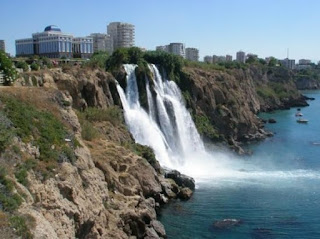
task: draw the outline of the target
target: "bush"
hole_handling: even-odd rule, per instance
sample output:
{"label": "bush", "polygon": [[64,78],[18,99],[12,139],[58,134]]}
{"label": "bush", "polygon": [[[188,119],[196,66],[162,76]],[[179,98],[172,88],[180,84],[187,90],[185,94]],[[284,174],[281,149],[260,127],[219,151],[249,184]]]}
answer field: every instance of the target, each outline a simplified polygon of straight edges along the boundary
{"label": "bush", "polygon": [[30,224],[30,219],[28,218],[27,220],[25,217],[19,216],[12,216],[10,219],[10,223],[13,228],[15,228],[17,234],[23,239],[32,239],[33,237],[33,236],[29,229],[27,225],[27,221],[28,219]]}
{"label": "bush", "polygon": [[11,144],[10,143],[14,134],[13,131],[12,127],[12,123],[1,111],[0,114],[0,153],[4,151],[7,146]]}
{"label": "bush", "polygon": [[81,123],[81,127],[82,129],[81,134],[82,138],[88,141],[92,141],[93,139],[97,138],[98,134],[98,132],[93,126],[91,122],[85,121]]}
{"label": "bush", "polygon": [[16,67],[23,70],[25,72],[26,72],[30,69],[29,68],[28,64],[24,61],[19,61],[16,63]]}
{"label": "bush", "polygon": [[33,62],[30,66],[31,70],[33,71],[37,71],[41,68],[40,67],[37,63]]}
{"label": "bush", "polygon": [[123,118],[122,113],[119,107],[117,106],[112,106],[105,109],[91,107],[87,108],[84,112],[81,113],[85,120],[87,120],[91,122],[102,121],[108,121],[114,125],[118,125],[122,123],[123,123]]}
{"label": "bush", "polygon": [[0,204],[5,211],[13,212],[15,210],[21,205],[22,201],[21,197],[17,194],[12,192],[14,187],[14,186],[13,182],[6,177],[7,175],[6,170],[2,167],[0,167],[0,186],[1,184],[0,191]]}
{"label": "bush", "polygon": [[84,66],[88,66],[93,68],[98,67],[104,69],[106,68],[107,62],[109,58],[109,54],[108,52],[100,51],[99,52],[95,52],[90,59],[90,60],[85,63],[84,62]]}
{"label": "bush", "polygon": [[7,56],[5,52],[1,51],[0,52],[0,73],[3,73],[4,75],[4,83],[5,85],[9,85],[13,83],[17,77],[17,73],[10,58]]}

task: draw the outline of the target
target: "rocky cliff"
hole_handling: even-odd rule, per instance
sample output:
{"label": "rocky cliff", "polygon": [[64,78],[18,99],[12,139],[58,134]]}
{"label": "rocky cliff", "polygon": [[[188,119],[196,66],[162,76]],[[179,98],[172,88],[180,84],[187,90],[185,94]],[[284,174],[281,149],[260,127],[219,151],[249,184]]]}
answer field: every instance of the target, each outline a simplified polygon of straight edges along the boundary
{"label": "rocky cliff", "polygon": [[[307,106],[306,102],[297,90],[293,80],[293,75],[288,71],[282,68],[270,68],[258,66],[251,66],[246,69],[214,70],[205,70],[193,67],[185,67],[183,71],[182,78],[180,86],[183,90],[188,106],[192,109],[195,121],[200,129],[206,118],[214,129],[215,134],[207,134],[211,132],[210,127],[206,127],[202,130],[204,136],[213,139],[217,138],[226,141],[231,145],[237,146],[239,142],[264,138],[270,134],[263,130],[263,124],[257,116],[257,113],[279,109],[286,109],[293,106]],[[236,147],[237,151],[242,150]],[[199,120],[199,116],[204,118]]]}
{"label": "rocky cliff", "polygon": [[[0,99],[0,218],[0,233],[8,238],[20,235],[25,238],[165,238],[165,230],[156,217],[160,205],[167,203],[169,198],[189,198],[194,188],[194,181],[176,172],[166,172],[166,179],[150,148],[135,144],[125,126],[120,108],[114,105],[122,106],[116,91],[114,76],[102,70],[82,68],[77,66],[25,73],[16,81],[15,87],[1,88]],[[179,74],[178,82],[198,128],[202,135],[210,140],[224,141],[240,153],[239,142],[267,137],[261,121],[256,115],[258,112],[307,104],[296,90],[290,72],[279,68],[264,68],[252,66],[245,69],[217,70],[206,70],[195,67],[186,67]],[[113,75],[123,84],[124,72],[120,71]]]}
{"label": "rocky cliff", "polygon": [[114,80],[111,75],[100,70],[93,70],[74,68],[67,71],[56,69],[24,74],[16,83],[15,87],[1,88],[0,99],[0,214],[1,218],[0,233],[6,238],[62,238],[166,238],[165,230],[157,218],[156,210],[171,198],[189,198],[193,192],[187,186],[194,189],[194,180],[186,178],[188,185],[181,184],[181,175],[176,183],[172,178],[165,178],[150,149],[135,143],[126,128],[120,110],[109,106],[114,104],[115,98],[111,96]]}

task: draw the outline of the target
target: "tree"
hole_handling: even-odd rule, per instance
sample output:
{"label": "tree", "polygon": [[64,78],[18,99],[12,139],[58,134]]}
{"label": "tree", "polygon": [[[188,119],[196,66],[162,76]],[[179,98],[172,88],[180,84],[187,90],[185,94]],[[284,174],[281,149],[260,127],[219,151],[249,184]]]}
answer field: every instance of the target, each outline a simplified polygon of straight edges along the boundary
{"label": "tree", "polygon": [[17,76],[17,73],[11,60],[6,54],[5,52],[1,51],[0,52],[0,73],[3,73],[4,75],[4,83],[5,85],[9,85],[13,83]]}
{"label": "tree", "polygon": [[278,62],[278,60],[276,58],[272,57],[271,57],[268,64],[270,66],[276,66]]}

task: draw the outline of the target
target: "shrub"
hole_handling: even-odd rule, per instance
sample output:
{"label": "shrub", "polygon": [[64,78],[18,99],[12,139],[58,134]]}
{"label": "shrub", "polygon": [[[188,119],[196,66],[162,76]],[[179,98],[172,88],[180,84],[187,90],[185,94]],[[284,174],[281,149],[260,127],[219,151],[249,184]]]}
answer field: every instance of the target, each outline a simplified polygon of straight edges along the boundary
{"label": "shrub", "polygon": [[5,52],[1,51],[0,52],[0,73],[3,73],[4,75],[4,83],[5,85],[9,85],[13,83],[17,77],[17,73],[10,58],[7,56]]}
{"label": "shrub", "polygon": [[7,146],[10,145],[13,135],[14,135],[12,127],[12,123],[1,111],[0,113],[0,153],[4,151]]}
{"label": "shrub", "polygon": [[17,194],[12,192],[14,187],[14,186],[13,182],[6,177],[7,175],[6,170],[2,167],[0,167],[0,186],[1,184],[0,191],[0,203],[5,211],[7,211],[11,212],[15,210],[21,205],[22,201],[21,197]]}
{"label": "shrub", "polygon": [[82,138],[88,141],[92,141],[93,139],[97,138],[98,134],[98,132],[93,126],[91,122],[85,121],[83,122],[82,122],[81,126],[82,130],[81,133]]}
{"label": "shrub", "polygon": [[24,61],[19,61],[16,63],[16,67],[23,70],[25,72],[29,70],[29,68],[28,64]]}
{"label": "shrub", "polygon": [[37,71],[41,68],[40,67],[37,63],[33,62],[30,66],[31,70],[36,71]]}
{"label": "shrub", "polygon": [[23,239],[32,239],[33,237],[33,236],[29,229],[27,225],[27,220],[28,220],[30,224],[30,218],[27,219],[27,218],[20,216],[12,216],[10,219],[10,223],[13,228],[15,228],[17,234]]}
{"label": "shrub", "polygon": [[108,121],[114,125],[117,125],[123,123],[123,118],[122,113],[119,107],[117,106],[112,106],[105,109],[99,108],[90,107],[85,110],[82,114],[85,120],[87,120],[91,122],[102,121]]}

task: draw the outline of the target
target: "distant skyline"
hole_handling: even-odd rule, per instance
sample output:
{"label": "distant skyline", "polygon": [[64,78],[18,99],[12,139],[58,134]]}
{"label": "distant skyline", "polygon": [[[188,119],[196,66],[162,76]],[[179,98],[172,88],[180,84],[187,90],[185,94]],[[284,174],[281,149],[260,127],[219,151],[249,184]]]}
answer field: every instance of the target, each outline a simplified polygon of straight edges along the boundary
{"label": "distant skyline", "polygon": [[96,32],[106,32],[106,27],[108,23],[115,21],[127,22],[135,25],[135,45],[154,51],[156,46],[163,45],[173,42],[180,42],[185,43],[186,47],[194,47],[199,49],[201,61],[205,55],[232,55],[234,59],[236,52],[240,50],[263,57],[273,56],[282,60],[287,57],[287,49],[289,49],[289,57],[298,60],[304,58],[316,61],[320,60],[320,33],[319,29],[320,15],[320,0],[270,0],[266,1],[250,0],[202,0],[198,1],[184,0],[163,0],[159,1],[145,0],[134,1],[124,0],[54,0],[56,1],[36,0],[21,1],[17,0],[1,0],[0,5],[1,9],[0,22],[0,39],[5,40],[7,52],[15,56],[15,39],[28,38],[35,32],[42,32],[47,25],[57,25],[66,33],[71,33],[75,36],[86,36]]}

